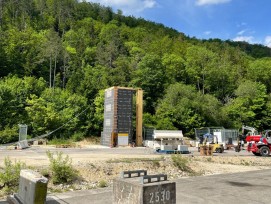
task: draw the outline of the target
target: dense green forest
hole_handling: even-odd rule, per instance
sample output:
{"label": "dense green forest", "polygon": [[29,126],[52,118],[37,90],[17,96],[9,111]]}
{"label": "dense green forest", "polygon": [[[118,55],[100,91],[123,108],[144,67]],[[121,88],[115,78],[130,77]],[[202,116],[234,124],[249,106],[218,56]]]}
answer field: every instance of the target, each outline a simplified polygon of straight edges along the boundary
{"label": "dense green forest", "polygon": [[270,128],[271,122],[271,49],[261,45],[253,45],[243,42],[223,41],[218,39],[200,40],[159,24],[131,16],[123,16],[120,10],[114,13],[111,8],[102,6],[94,3],[82,2],[75,0],[0,0],[0,143],[4,143],[17,140],[18,136],[18,124],[27,124],[30,137],[41,135],[54,130],[69,121],[63,128],[49,136],[66,138],[88,136],[99,136],[103,125],[103,90],[112,86],[141,87],[144,91],[144,125],[154,127],[158,129],[181,129],[188,136],[193,136],[193,128],[207,126],[223,126],[227,128],[240,128],[242,124],[252,126],[260,130]]}

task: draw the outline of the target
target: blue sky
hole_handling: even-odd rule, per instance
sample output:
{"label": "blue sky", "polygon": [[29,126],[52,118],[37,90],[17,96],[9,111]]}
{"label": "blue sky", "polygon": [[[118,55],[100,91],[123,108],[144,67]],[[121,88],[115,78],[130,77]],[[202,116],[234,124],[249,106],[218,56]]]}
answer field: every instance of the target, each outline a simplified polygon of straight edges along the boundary
{"label": "blue sky", "polygon": [[251,43],[263,44],[271,47],[271,0],[89,0],[87,1],[99,3],[103,5],[112,7],[114,11],[121,9],[124,15],[131,15],[137,17],[141,17],[145,19],[164,24],[166,26],[171,27],[191,37],[195,37],[200,39],[219,38],[223,40],[245,41]]}

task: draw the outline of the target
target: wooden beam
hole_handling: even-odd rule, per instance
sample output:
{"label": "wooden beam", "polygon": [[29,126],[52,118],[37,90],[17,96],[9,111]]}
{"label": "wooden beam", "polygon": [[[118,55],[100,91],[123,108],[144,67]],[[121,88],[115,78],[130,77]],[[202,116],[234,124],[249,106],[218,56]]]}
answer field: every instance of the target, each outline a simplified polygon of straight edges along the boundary
{"label": "wooden beam", "polygon": [[128,90],[136,91],[137,89],[129,87],[122,87],[118,86],[115,86],[111,87],[107,89],[104,90],[109,90],[116,89],[114,90],[119,89],[120,89],[123,90],[121,89]]}
{"label": "wooden beam", "polygon": [[118,129],[117,122],[117,107],[118,103],[117,105],[118,99],[118,90],[116,86],[112,87],[112,88],[114,91],[114,100],[113,111],[114,115],[113,119],[112,123],[113,121],[113,129],[111,135],[111,147],[116,147],[117,145],[117,137],[118,131],[117,127]]}
{"label": "wooden beam", "polygon": [[136,146],[142,146],[143,144],[143,138],[142,134],[143,130],[143,90],[141,89],[137,89],[136,96]]}

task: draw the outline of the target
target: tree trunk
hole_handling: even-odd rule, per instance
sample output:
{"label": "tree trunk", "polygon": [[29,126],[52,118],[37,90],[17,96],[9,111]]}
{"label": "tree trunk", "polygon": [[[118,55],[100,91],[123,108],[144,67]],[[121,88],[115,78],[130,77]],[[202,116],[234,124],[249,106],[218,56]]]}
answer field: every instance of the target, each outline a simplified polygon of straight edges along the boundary
{"label": "tree trunk", "polygon": [[55,88],[55,82],[56,76],[56,72],[57,58],[57,54],[55,54],[55,59],[54,70],[53,83],[53,88]]}
{"label": "tree trunk", "polygon": [[3,0],[0,0],[0,28],[2,28],[2,24],[3,12]]}
{"label": "tree trunk", "polygon": [[64,89],[65,88],[66,74],[66,61],[65,54],[63,54],[63,77],[62,81],[63,79],[62,84],[62,88]]}
{"label": "tree trunk", "polygon": [[52,73],[52,56],[50,56],[50,66],[49,79],[49,86],[51,89],[52,85],[51,77]]}
{"label": "tree trunk", "polygon": [[200,79],[198,77],[197,82],[198,91],[201,92],[200,85]]}
{"label": "tree trunk", "polygon": [[202,81],[203,79],[202,84],[202,93],[205,94],[205,75],[203,73]]}

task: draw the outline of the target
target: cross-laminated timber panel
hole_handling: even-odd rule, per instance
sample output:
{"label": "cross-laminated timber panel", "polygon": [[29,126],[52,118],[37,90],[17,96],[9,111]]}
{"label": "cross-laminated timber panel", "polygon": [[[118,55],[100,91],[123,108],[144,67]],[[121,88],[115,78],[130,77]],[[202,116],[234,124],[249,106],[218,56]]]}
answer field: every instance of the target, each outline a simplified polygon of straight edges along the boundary
{"label": "cross-laminated timber panel", "polygon": [[[119,87],[115,86],[105,90],[105,96],[104,128],[102,136],[102,145],[113,146],[117,145],[116,141],[117,141],[119,133],[128,133],[129,136],[132,136],[132,96],[136,91],[136,142],[135,140],[137,146],[142,146],[142,128],[143,106],[143,92],[141,89],[137,89],[124,87]],[[131,143],[132,141],[132,137],[129,137]]]}

